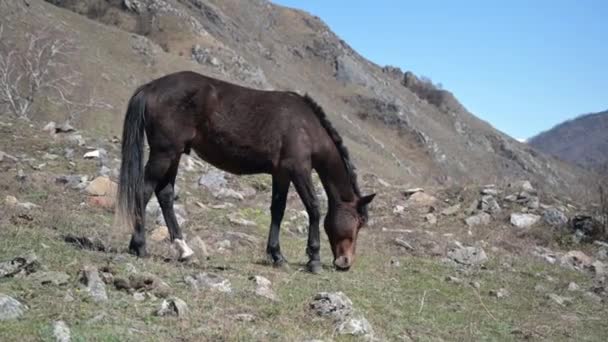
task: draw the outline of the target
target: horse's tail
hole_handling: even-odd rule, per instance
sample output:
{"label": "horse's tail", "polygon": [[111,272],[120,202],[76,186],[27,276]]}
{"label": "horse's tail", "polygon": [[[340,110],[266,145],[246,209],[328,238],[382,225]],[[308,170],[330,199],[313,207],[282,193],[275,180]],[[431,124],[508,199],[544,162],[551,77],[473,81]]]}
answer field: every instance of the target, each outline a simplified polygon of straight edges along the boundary
{"label": "horse's tail", "polygon": [[133,231],[137,221],[142,222],[144,211],[144,169],[143,165],[146,100],[145,92],[140,87],[130,99],[124,122],[122,141],[122,156],[116,206],[115,225],[121,228]]}

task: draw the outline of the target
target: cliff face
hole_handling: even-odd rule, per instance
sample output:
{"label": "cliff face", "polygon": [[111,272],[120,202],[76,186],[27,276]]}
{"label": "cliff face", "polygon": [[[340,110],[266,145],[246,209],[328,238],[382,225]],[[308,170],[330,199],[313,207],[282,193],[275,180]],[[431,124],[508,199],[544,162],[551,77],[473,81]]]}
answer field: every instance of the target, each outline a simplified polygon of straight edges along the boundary
{"label": "cliff face", "polygon": [[[504,183],[524,178],[551,189],[564,190],[583,175],[583,171],[547,157],[505,135],[467,111],[451,93],[398,68],[377,65],[365,59],[331,31],[320,19],[305,12],[275,5],[268,1],[208,0],[49,0],[45,2],[36,0],[21,9],[5,4],[2,8],[10,22],[6,31],[15,35],[22,30],[29,32],[49,26],[56,27],[73,39],[78,47],[78,54],[72,61],[73,68],[79,71],[83,89],[108,103],[112,107],[86,111],[73,120],[74,124],[106,134],[119,135],[126,102],[137,85],[170,72],[187,69],[257,88],[307,92],[321,104],[347,142],[361,174],[374,174],[396,184],[410,185],[464,182],[487,183]],[[61,115],[42,107],[37,110],[40,117],[57,119]]]}

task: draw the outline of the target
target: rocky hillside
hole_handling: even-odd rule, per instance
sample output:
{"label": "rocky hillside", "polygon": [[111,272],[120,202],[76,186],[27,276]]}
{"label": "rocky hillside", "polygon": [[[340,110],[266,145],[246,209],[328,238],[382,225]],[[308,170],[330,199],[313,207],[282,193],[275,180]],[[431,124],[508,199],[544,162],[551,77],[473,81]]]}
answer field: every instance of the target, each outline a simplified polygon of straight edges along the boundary
{"label": "rocky hillside", "polygon": [[560,159],[589,169],[600,171],[608,169],[608,111],[604,111],[598,113],[586,114],[560,124],[530,139],[528,144],[545,153],[556,157]]}
{"label": "rocky hillside", "polygon": [[[57,55],[67,70],[54,72],[73,76],[63,86],[72,91],[58,95],[55,87],[39,87],[29,108],[28,117],[42,121],[53,120],[61,122],[69,118],[72,125],[107,136],[119,136],[126,103],[135,88],[142,83],[170,72],[188,69],[256,88],[307,92],[323,106],[349,146],[361,175],[382,178],[392,184],[411,185],[429,184],[498,183],[505,185],[514,180],[529,179],[535,186],[563,193],[580,193],[575,189],[586,176],[584,171],[552,159],[505,135],[468,112],[449,91],[443,90],[409,72],[388,66],[378,66],[365,59],[338,37],[317,17],[301,11],[275,5],[268,1],[210,0],[27,0],[1,3],[0,9],[3,20],[4,49],[27,50],[27,44],[22,38],[24,31],[28,40],[42,35],[47,40],[60,39],[66,53]],[[33,47],[43,47],[41,39]]]}
{"label": "rocky hillside", "polygon": [[[334,272],[327,237],[322,233],[321,252],[323,271],[318,276],[305,272],[308,217],[294,191],[290,191],[281,237],[281,248],[290,265],[276,269],[266,260],[264,254],[270,219],[271,178],[267,176],[234,177],[211,167],[195,157],[184,157],[177,180],[176,213],[190,246],[196,251],[189,262],[178,262],[157,202],[152,200],[146,211],[149,258],[142,259],[126,253],[129,232],[116,230],[112,223],[116,183],[111,180],[119,162],[120,141],[64,125],[38,124],[3,116],[0,122],[0,327],[1,341],[454,341],[498,340],[603,341],[608,333],[608,243],[593,213],[569,199],[547,195],[526,181],[513,182],[509,187],[498,186],[403,189],[375,178],[363,177],[361,186],[378,189],[384,194],[373,201],[369,225],[359,235],[356,261],[350,272]],[[321,200],[321,210],[325,213],[327,200]]]}

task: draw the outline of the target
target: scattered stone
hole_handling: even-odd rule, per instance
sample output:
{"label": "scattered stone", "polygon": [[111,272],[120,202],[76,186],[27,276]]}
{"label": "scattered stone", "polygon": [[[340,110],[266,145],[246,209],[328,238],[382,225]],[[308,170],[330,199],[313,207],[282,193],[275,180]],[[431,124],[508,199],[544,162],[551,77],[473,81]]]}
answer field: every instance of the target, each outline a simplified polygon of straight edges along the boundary
{"label": "scattered stone", "polygon": [[55,133],[68,133],[76,131],[76,129],[67,121],[62,124],[58,126],[55,127]]}
{"label": "scattered stone", "polygon": [[460,204],[456,204],[442,210],[441,213],[442,215],[447,216],[451,216],[457,214],[460,210],[461,206]]}
{"label": "scattered stone", "polygon": [[42,285],[53,285],[58,286],[67,284],[69,282],[70,278],[68,274],[64,272],[50,271],[45,272],[37,272],[28,277],[29,279]]}
{"label": "scattered stone", "polygon": [[[136,291],[142,292],[142,291],[154,294],[156,296],[163,298],[168,297],[171,292],[171,287],[165,282],[157,276],[151,273],[146,272],[142,273],[137,273],[129,275],[129,281],[127,285],[128,286],[127,290],[132,289]],[[124,286],[123,281],[119,281],[118,284],[115,278],[114,284],[116,288],[119,288],[121,285]]]}
{"label": "scattered stone", "polygon": [[603,302],[602,298],[593,292],[588,291],[583,294],[586,298],[595,303],[600,304]]}
{"label": "scattered stone", "polygon": [[13,162],[17,162],[18,160],[17,158],[6,153],[2,151],[0,151],[0,162],[3,162],[5,160],[11,160]]}
{"label": "scattered stone", "polygon": [[172,316],[183,317],[188,314],[188,307],[186,302],[176,297],[174,297],[163,300],[160,307],[156,312],[156,316]]}
{"label": "scattered stone", "polygon": [[365,336],[369,338],[373,334],[373,330],[370,323],[366,318],[362,316],[356,317],[351,317],[343,321],[338,324],[336,330],[338,334],[342,335]]}
{"label": "scattered stone", "polygon": [[59,176],[54,179],[57,184],[61,184],[75,190],[81,190],[87,187],[88,183],[88,177],[85,175],[62,175],[64,176]]}
{"label": "scattered stone", "polygon": [[77,236],[73,234],[66,234],[63,238],[66,243],[72,244],[81,249],[96,251],[105,252],[109,252],[110,250],[102,240],[98,238],[91,238],[84,236]]}
{"label": "scattered stone", "polygon": [[202,240],[199,236],[195,236],[194,238],[190,240],[189,244],[196,254],[203,258],[208,258],[210,255],[207,245],[204,240]]}
{"label": "scattered stone", "polygon": [[216,170],[211,170],[200,177],[198,182],[200,186],[203,186],[212,191],[216,191],[226,187],[227,183],[224,172]]}
{"label": "scattered stone", "polygon": [[49,160],[55,160],[60,157],[59,156],[55,154],[53,154],[46,152],[42,157],[42,159]]}
{"label": "scattered stone", "polygon": [[51,134],[54,134],[56,130],[56,123],[53,121],[49,121],[42,129],[42,131],[47,132]]}
{"label": "scattered stone", "polygon": [[400,214],[404,212],[405,211],[405,207],[401,205],[396,205],[393,209],[393,214]]}
{"label": "scattered stone", "polygon": [[224,240],[218,241],[215,245],[216,249],[221,252],[223,251],[230,250],[232,247],[231,241],[226,239]]}
{"label": "scattered stone", "polygon": [[574,282],[570,282],[567,289],[569,290],[567,291],[578,291],[580,290],[580,286]]}
{"label": "scattered stone", "polygon": [[327,316],[337,318],[341,318],[347,315],[353,311],[353,305],[351,300],[342,292],[336,292],[332,293],[322,292],[316,295],[310,304],[310,308],[319,316]]}
{"label": "scattered stone", "polygon": [[407,197],[408,197],[416,193],[420,192],[424,192],[424,189],[422,188],[412,188],[404,191],[404,195]]}
{"label": "scattered stone", "polygon": [[341,335],[348,335],[361,336],[370,340],[373,336],[373,330],[367,319],[353,310],[352,302],[344,293],[340,292],[331,293],[321,292],[315,296],[313,300],[310,304],[310,308],[319,316],[332,318],[334,320],[336,332]]}
{"label": "scattered stone", "polygon": [[133,295],[134,300],[139,302],[144,301],[146,297],[144,293],[140,292],[134,292]]}
{"label": "scattered stone", "polygon": [[229,198],[239,200],[244,200],[244,195],[232,189],[229,189],[223,188],[213,192],[212,195],[216,198],[220,199],[224,199]]}
{"label": "scattered stone", "polygon": [[169,240],[169,231],[167,226],[157,226],[152,232],[150,236],[150,237],[153,241],[160,242],[165,240]]}
{"label": "scattered stone", "polygon": [[29,202],[19,202],[16,197],[9,195],[7,195],[5,199],[5,204],[8,206],[20,208],[27,210],[32,210],[30,209],[38,208],[39,206],[33,203]]}
{"label": "scattered stone", "polygon": [[426,208],[431,206],[437,202],[436,198],[423,192],[415,192],[407,199],[405,203],[406,207],[418,209]]}
{"label": "scattered stone", "polygon": [[69,328],[65,322],[63,321],[55,321],[53,324],[53,334],[57,342],[69,342],[71,339],[71,333]]}
{"label": "scattered stone", "polygon": [[[235,240],[243,245],[249,246],[250,247],[254,247],[260,243],[260,240],[256,237],[252,235],[240,232],[228,231],[224,234],[230,239],[231,239]],[[230,246],[227,247],[230,248]]]}
{"label": "scattered stone", "polygon": [[543,211],[543,220],[548,224],[555,227],[563,226],[567,224],[568,223],[568,219],[566,215],[561,211],[556,208],[552,207],[551,207]]}
{"label": "scattered stone", "polygon": [[395,267],[400,267],[401,265],[399,260],[395,258],[391,258],[389,262],[390,266]]}
{"label": "scattered stone", "polygon": [[550,293],[546,295],[547,298],[560,305],[563,306],[572,304],[572,298],[564,297],[558,295],[554,293]]}
{"label": "scattered stone", "polygon": [[460,264],[465,265],[479,265],[484,263],[488,258],[484,250],[480,247],[467,247],[461,246],[458,244],[449,248],[447,254],[448,258]]}
{"label": "scattered stone", "polygon": [[476,215],[472,216],[471,216],[466,219],[465,220],[466,225],[467,223],[467,226],[472,227],[482,225],[488,225],[491,221],[491,217],[488,213],[484,212],[482,212]]}
{"label": "scattered stone", "polygon": [[118,185],[107,177],[101,176],[96,178],[88,184],[85,189],[86,193],[93,196],[107,196],[116,197]]}
{"label": "scattered stone", "polygon": [[456,277],[450,276],[446,276],[445,279],[446,282],[458,284],[462,283],[462,280]]}
{"label": "scattered stone", "polygon": [[396,245],[402,247],[407,250],[412,251],[414,250],[414,247],[409,243],[405,240],[400,238],[396,238],[394,241]]}
{"label": "scattered stone", "polygon": [[509,292],[505,289],[503,288],[501,288],[497,290],[490,290],[489,293],[490,296],[495,297],[499,299],[505,298],[509,296]]}
{"label": "scattered stone", "polygon": [[526,180],[522,181],[519,181],[512,184],[510,186],[515,189],[531,193],[535,193],[536,191],[530,182]]}
{"label": "scattered stone", "polygon": [[23,315],[28,309],[28,307],[22,304],[15,299],[7,295],[0,293],[0,321],[10,320],[15,319]]}
{"label": "scattered stone", "polygon": [[510,217],[510,220],[511,224],[519,228],[527,228],[535,224],[539,221],[541,217],[537,215],[532,214],[520,213],[512,213]]}
{"label": "scattered stone", "polygon": [[543,293],[547,292],[547,288],[543,285],[541,284],[537,284],[536,286],[535,284],[534,291],[536,292]]}
{"label": "scattered stone", "polygon": [[477,281],[473,281],[469,283],[469,285],[478,290],[481,288],[481,284]]}
{"label": "scattered stone", "polygon": [[100,159],[102,158],[105,151],[101,149],[97,149],[97,150],[90,151],[85,153],[83,157],[85,159]]}
{"label": "scattered stone", "polygon": [[86,142],[82,135],[78,134],[71,134],[67,136],[66,139],[69,143],[74,144],[78,146],[82,146],[86,145]]}
{"label": "scattered stone", "polygon": [[489,195],[486,195],[482,197],[481,201],[479,201],[479,205],[478,209],[491,214],[496,214],[500,212],[501,208],[496,200],[493,196]]}
{"label": "scattered stone", "polygon": [[437,218],[434,214],[430,213],[426,215],[425,216],[425,220],[431,225],[435,225],[437,222]]}
{"label": "scattered stone", "polygon": [[229,214],[228,217],[229,222],[236,225],[249,226],[257,226],[257,224],[253,221],[245,219],[234,214]]}
{"label": "scattered stone", "polygon": [[590,271],[596,276],[600,277],[603,276],[608,275],[608,264],[607,266],[604,262],[597,260],[596,259],[589,267]]}
{"label": "scattered stone", "polygon": [[205,272],[190,276],[186,276],[184,281],[196,290],[207,288],[216,291],[226,293],[231,293],[232,291],[231,284],[229,280],[215,274]]}
{"label": "scattered stone", "polygon": [[236,321],[245,322],[252,322],[255,320],[255,316],[251,314],[245,313],[239,313],[241,314],[236,314],[234,317]]}
{"label": "scattered stone", "polygon": [[584,253],[580,251],[573,250],[567,253],[560,258],[560,264],[565,267],[573,269],[581,270],[591,265],[592,263],[592,259]]}
{"label": "scattered stone", "polygon": [[492,187],[493,188],[485,188],[480,191],[481,195],[486,196],[497,196],[499,193],[497,189]]}
{"label": "scattered stone", "polygon": [[256,287],[255,291],[256,295],[275,301],[279,300],[277,296],[271,288],[271,282],[267,278],[260,276],[256,275],[256,276],[250,278],[250,280],[254,280]]}
{"label": "scattered stone", "polygon": [[108,297],[106,291],[104,282],[101,279],[98,270],[95,266],[86,265],[81,272],[81,282],[85,285],[87,290],[92,298],[96,302],[100,302],[107,301]]}
{"label": "scattered stone", "polygon": [[10,277],[14,276],[18,274],[23,274],[27,275],[37,271],[41,267],[36,255],[34,253],[30,253],[23,256],[16,257],[8,261],[0,262],[0,279],[6,277]]}

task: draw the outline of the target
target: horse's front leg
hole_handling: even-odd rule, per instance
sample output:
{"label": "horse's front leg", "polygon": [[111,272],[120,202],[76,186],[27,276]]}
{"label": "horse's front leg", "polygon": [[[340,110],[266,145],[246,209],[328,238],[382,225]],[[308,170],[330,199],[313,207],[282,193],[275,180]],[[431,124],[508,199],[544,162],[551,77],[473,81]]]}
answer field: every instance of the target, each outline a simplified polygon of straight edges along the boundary
{"label": "horse's front leg", "polygon": [[266,251],[268,258],[272,261],[275,266],[281,266],[287,263],[287,261],[281,252],[279,238],[280,228],[281,222],[283,218],[287,200],[287,196],[290,184],[289,177],[281,174],[274,174],[272,180],[272,186],[271,215],[271,222]]}
{"label": "horse's front leg", "polygon": [[292,175],[292,180],[297,191],[306,209],[309,216],[309,222],[308,239],[306,251],[309,258],[307,269],[312,273],[317,273],[321,272],[320,250],[320,239],[319,226],[320,218],[319,203],[315,192],[310,170],[304,172],[300,171],[296,172]]}

